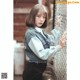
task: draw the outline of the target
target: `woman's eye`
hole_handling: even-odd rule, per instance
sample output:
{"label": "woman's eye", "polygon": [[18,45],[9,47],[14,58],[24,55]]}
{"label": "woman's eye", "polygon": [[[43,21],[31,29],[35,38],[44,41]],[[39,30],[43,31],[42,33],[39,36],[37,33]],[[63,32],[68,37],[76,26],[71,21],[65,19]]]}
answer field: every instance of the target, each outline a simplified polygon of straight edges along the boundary
{"label": "woman's eye", "polygon": [[42,17],[39,15],[37,15],[37,17]]}
{"label": "woman's eye", "polygon": [[37,16],[40,17],[45,18],[45,16]]}
{"label": "woman's eye", "polygon": [[46,18],[44,15],[43,18]]}

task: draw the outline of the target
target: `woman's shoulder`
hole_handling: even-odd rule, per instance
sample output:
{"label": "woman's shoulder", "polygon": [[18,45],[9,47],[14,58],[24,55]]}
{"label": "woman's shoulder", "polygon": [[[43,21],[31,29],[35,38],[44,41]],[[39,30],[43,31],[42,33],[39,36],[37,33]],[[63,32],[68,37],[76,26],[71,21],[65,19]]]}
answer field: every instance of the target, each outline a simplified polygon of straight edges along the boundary
{"label": "woman's shoulder", "polygon": [[35,36],[35,29],[33,28],[28,28],[26,32],[26,35],[28,35],[31,36],[29,35]]}
{"label": "woman's shoulder", "polygon": [[34,29],[32,28],[28,28],[26,32],[27,33],[33,33],[34,31]]}

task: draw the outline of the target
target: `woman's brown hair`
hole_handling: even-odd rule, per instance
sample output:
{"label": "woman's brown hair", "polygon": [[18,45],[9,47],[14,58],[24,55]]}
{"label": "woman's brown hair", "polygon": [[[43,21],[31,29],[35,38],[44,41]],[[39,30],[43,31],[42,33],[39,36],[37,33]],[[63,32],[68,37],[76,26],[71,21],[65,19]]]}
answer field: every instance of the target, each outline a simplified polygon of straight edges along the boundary
{"label": "woman's brown hair", "polygon": [[45,21],[41,27],[42,28],[46,28],[47,26],[47,20],[48,14],[47,10],[45,6],[40,4],[36,4],[31,10],[29,14],[26,19],[26,26],[29,27],[35,27],[35,18],[38,12],[40,11],[41,13],[46,15],[46,17]]}

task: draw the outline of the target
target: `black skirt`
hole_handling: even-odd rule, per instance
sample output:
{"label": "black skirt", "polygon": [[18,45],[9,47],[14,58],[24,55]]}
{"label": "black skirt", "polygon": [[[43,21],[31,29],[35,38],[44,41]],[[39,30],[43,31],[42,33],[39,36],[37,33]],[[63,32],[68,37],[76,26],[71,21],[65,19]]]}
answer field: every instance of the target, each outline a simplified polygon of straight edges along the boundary
{"label": "black skirt", "polygon": [[23,72],[23,80],[42,80],[43,78],[42,73],[43,75],[44,70],[46,69],[47,63],[32,63],[28,62],[25,67],[25,68]]}

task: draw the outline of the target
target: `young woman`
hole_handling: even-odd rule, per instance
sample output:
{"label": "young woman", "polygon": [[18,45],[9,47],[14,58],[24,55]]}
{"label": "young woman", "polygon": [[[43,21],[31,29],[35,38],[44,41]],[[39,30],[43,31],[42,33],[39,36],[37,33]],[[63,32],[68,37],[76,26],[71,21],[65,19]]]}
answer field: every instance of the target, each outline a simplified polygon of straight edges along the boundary
{"label": "young woman", "polygon": [[26,50],[26,54],[28,57],[28,63],[27,63],[23,73],[23,80],[42,80],[42,75],[46,67],[47,63],[47,61],[48,57],[54,54],[62,48],[64,47],[64,43],[65,43],[63,36],[60,41],[60,44],[56,46],[55,46],[51,44],[55,41],[51,42],[51,41],[48,36],[48,35],[43,32],[42,28],[43,28],[47,27],[47,23],[48,13],[46,7],[43,5],[38,4],[34,6],[31,10],[29,15],[26,20],[26,25],[28,28],[28,29],[25,34],[25,37],[26,41],[25,39]]}

